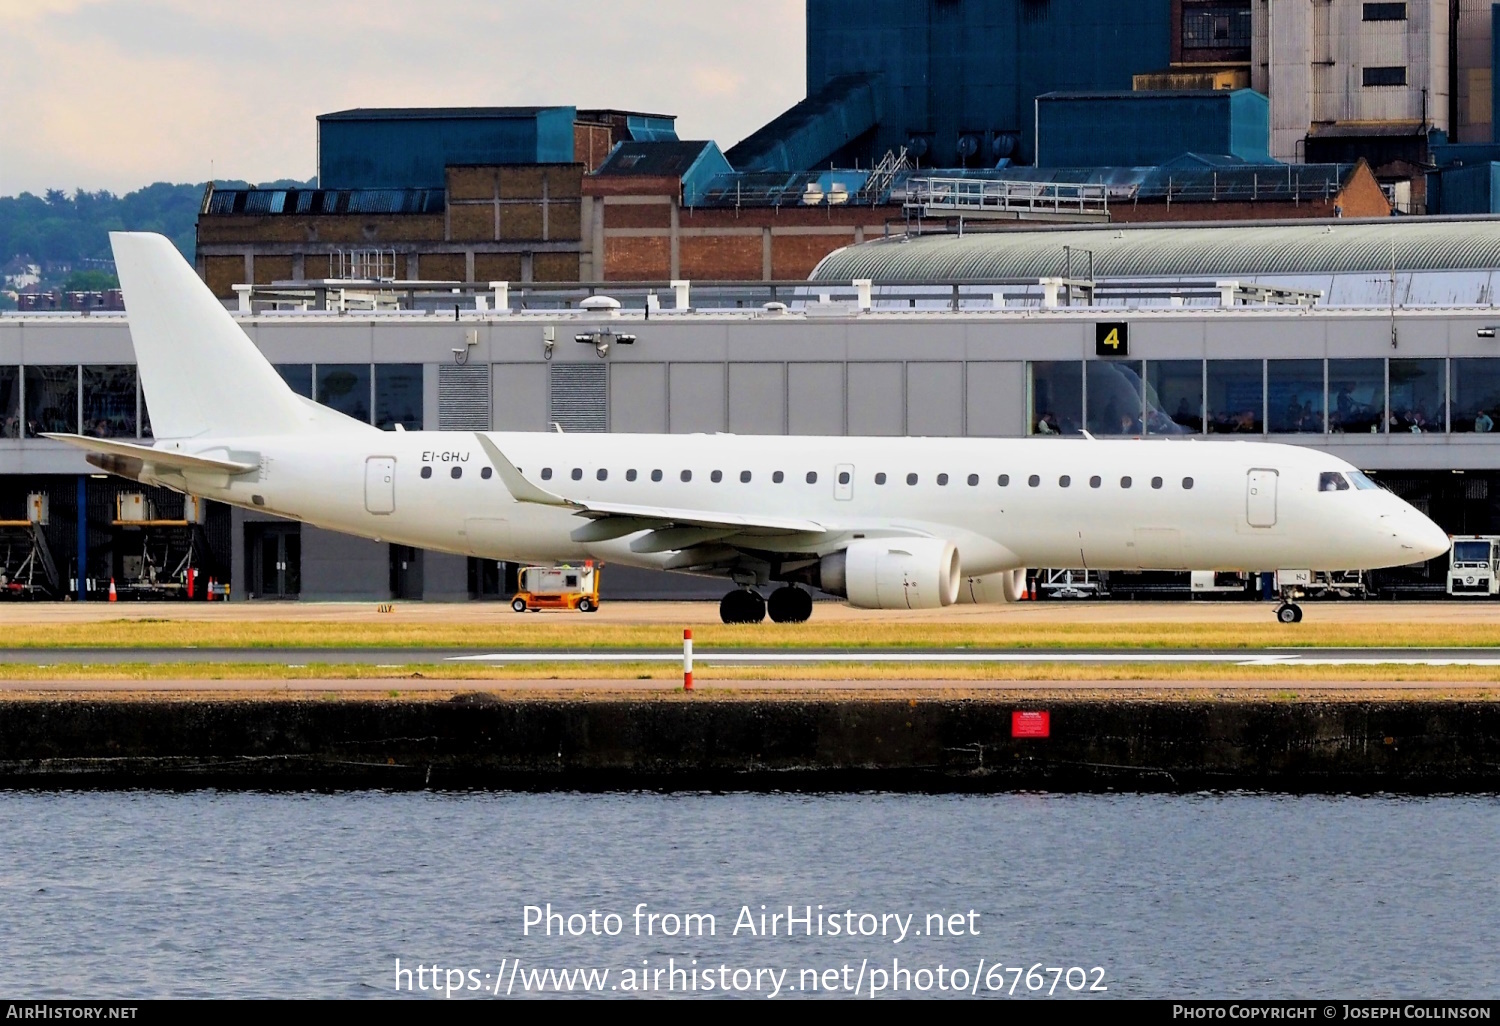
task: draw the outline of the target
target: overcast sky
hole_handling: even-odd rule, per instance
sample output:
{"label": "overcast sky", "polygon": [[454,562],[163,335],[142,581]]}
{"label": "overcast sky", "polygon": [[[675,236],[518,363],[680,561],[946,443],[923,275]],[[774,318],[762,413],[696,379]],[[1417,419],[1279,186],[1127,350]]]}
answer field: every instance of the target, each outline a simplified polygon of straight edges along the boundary
{"label": "overcast sky", "polygon": [[0,0],[0,196],[50,188],[128,191],[155,181],[196,182],[212,177],[258,181],[315,174],[315,115],[360,106],[479,106],[556,104],[676,113],[681,138],[712,138],[726,148],[804,96],[804,0],[66,0]]}

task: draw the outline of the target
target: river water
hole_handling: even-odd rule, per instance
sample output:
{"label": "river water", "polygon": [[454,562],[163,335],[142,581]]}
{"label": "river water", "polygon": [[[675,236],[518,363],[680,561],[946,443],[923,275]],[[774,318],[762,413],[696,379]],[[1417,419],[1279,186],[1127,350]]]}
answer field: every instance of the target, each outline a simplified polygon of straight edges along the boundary
{"label": "river water", "polygon": [[587,983],[610,997],[649,992],[747,996],[1003,993],[1087,997],[1500,997],[1496,907],[1500,907],[1500,800],[1493,796],[1399,798],[1261,795],[927,795],[380,793],[343,794],[0,792],[0,997],[385,997],[401,992],[489,997],[566,987],[546,970],[564,970],[576,994]]}

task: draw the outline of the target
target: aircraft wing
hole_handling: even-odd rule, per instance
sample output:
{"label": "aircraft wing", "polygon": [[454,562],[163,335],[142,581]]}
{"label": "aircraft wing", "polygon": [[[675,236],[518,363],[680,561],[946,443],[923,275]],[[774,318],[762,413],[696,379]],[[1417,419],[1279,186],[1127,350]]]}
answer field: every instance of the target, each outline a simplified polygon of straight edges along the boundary
{"label": "aircraft wing", "polygon": [[[575,540],[602,540],[644,530],[655,530],[664,544],[668,540],[688,543],[668,547],[679,548],[709,540],[706,535],[712,532],[716,539],[747,533],[793,534],[808,533],[820,534],[835,529],[829,525],[810,520],[705,510],[694,510],[570,499],[542,488],[527,480],[498,447],[482,433],[476,433],[477,438],[509,491],[517,501],[569,508],[581,517],[614,523],[599,523],[596,528],[585,527],[574,533]],[[678,525],[690,529],[702,529],[691,533],[683,530],[681,538],[668,538],[662,528],[668,525]]]}
{"label": "aircraft wing", "polygon": [[91,452],[134,459],[162,468],[193,472],[237,475],[257,470],[257,464],[210,458],[136,444],[74,434],[43,432],[43,437],[54,439]]}

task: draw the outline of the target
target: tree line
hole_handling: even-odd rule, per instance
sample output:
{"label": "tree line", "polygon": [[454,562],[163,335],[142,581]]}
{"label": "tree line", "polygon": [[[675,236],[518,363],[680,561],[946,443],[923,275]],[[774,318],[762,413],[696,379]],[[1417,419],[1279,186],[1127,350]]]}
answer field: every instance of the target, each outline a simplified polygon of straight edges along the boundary
{"label": "tree line", "polygon": [[[206,183],[178,184],[159,182],[123,195],[102,191],[77,190],[70,195],[61,189],[48,189],[41,197],[30,193],[0,198],[0,265],[20,255],[46,267],[66,265],[76,268],[89,266],[88,261],[111,261],[108,232],[121,230],[158,232],[168,237],[190,262],[194,259],[196,222]],[[312,183],[286,180],[266,184],[270,187],[308,186]],[[217,182],[218,187],[245,188],[249,183],[238,181]]]}

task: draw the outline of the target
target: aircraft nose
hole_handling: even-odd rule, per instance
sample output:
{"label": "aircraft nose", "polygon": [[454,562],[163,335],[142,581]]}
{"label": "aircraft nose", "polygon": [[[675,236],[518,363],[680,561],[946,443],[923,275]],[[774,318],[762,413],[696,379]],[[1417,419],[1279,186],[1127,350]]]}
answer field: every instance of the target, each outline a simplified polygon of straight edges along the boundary
{"label": "aircraft nose", "polygon": [[1406,561],[1412,563],[1429,560],[1442,555],[1449,550],[1451,542],[1446,532],[1424,515],[1413,509],[1399,513],[1382,515],[1381,520],[1398,544]]}

